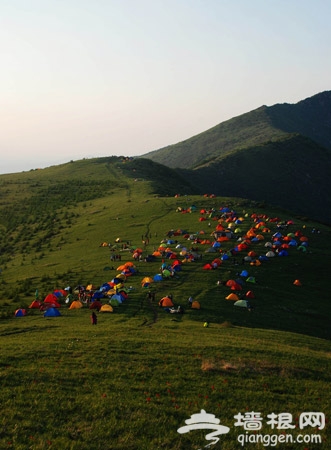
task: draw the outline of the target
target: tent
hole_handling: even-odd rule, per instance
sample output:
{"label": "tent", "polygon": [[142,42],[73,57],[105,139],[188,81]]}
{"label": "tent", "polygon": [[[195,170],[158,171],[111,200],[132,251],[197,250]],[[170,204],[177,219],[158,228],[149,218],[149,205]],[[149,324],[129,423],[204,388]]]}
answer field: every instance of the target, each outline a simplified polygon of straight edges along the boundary
{"label": "tent", "polygon": [[172,298],[167,297],[163,297],[159,302],[159,306],[164,307],[173,307],[174,305],[171,299]]}
{"label": "tent", "polygon": [[60,297],[66,297],[67,295],[67,291],[63,289],[57,289],[59,290],[54,290],[53,294],[59,298]]}
{"label": "tent", "polygon": [[231,290],[241,290],[242,288],[242,287],[237,281],[233,280],[229,280],[226,282],[226,286],[231,288]]}
{"label": "tent", "polygon": [[70,309],[78,309],[83,307],[83,305],[80,301],[76,300],[72,302],[69,308]]}
{"label": "tent", "polygon": [[44,299],[44,303],[58,303],[58,297],[56,295],[52,294],[48,294]]}
{"label": "tent", "polygon": [[200,303],[197,301],[193,301],[191,307],[193,309],[200,309],[201,307]]}
{"label": "tent", "polygon": [[255,298],[255,296],[253,292],[249,290],[246,294],[245,293],[246,298]]}
{"label": "tent", "polygon": [[103,305],[100,309],[99,312],[113,312],[113,309],[111,305],[108,305],[107,304]]}
{"label": "tent", "polygon": [[251,276],[247,278],[246,281],[247,282],[252,283],[256,283],[255,277]]}
{"label": "tent", "polygon": [[45,317],[54,317],[61,316],[61,314],[58,309],[52,307],[50,308],[49,308],[45,311],[44,316]]}
{"label": "tent", "polygon": [[142,287],[147,287],[154,281],[153,278],[149,277],[144,277],[142,281],[141,282]]}
{"label": "tent", "polygon": [[[124,297],[120,294],[116,294],[112,296],[110,300],[111,301],[117,301],[119,305],[120,304],[123,303]],[[111,304],[113,304],[112,302]]]}
{"label": "tent", "polygon": [[39,309],[41,305],[41,302],[37,301],[39,300],[34,300],[29,306],[30,309]]}
{"label": "tent", "polygon": [[88,291],[96,290],[97,288],[98,287],[92,284],[89,284],[86,288],[87,292]]}
{"label": "tent", "polygon": [[118,306],[123,302],[121,302],[117,299],[112,297],[109,302],[110,305],[113,306]]}
{"label": "tent", "polygon": [[159,282],[157,281],[162,281],[162,275],[160,274],[156,274],[153,278],[154,281]]}
{"label": "tent", "polygon": [[58,297],[53,294],[49,294],[45,297],[44,302],[45,303],[46,303],[55,304],[57,308],[58,307],[60,306],[58,302]]}
{"label": "tent", "polygon": [[22,308],[18,309],[15,312],[15,317],[22,317],[26,315],[26,310],[24,309],[20,309]]}
{"label": "tent", "polygon": [[249,306],[249,305],[248,301],[244,300],[239,300],[235,302],[234,305],[235,306],[248,308]]}
{"label": "tent", "polygon": [[238,301],[239,299],[239,298],[236,294],[232,293],[230,294],[226,297],[224,298],[227,300]]}

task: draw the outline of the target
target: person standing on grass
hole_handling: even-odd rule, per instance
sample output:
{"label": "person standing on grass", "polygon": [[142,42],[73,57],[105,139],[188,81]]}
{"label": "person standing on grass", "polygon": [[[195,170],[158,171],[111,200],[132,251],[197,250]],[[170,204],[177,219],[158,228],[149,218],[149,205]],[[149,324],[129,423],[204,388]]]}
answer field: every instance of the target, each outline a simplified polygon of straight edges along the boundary
{"label": "person standing on grass", "polygon": [[93,310],[91,317],[91,321],[92,325],[97,325],[97,316],[95,312]]}

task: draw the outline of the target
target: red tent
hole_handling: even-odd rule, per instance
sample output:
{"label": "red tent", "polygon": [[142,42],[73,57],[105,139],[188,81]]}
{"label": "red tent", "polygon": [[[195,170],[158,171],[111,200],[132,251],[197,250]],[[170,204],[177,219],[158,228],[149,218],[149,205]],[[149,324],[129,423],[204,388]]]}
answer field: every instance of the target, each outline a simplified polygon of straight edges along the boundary
{"label": "red tent", "polygon": [[59,308],[60,306],[60,304],[58,302],[58,298],[53,294],[49,294],[45,297],[44,302],[45,303],[51,305],[54,307]]}
{"label": "red tent", "polygon": [[40,302],[36,300],[35,300],[30,304],[29,308],[32,309],[39,309],[41,305],[41,302]]}

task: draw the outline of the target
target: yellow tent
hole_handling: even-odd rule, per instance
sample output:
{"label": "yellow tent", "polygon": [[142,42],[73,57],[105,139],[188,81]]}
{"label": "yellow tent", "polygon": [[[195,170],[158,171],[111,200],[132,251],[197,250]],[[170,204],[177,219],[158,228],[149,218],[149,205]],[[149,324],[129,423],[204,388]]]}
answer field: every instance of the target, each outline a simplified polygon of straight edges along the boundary
{"label": "yellow tent", "polygon": [[78,309],[83,307],[83,305],[80,301],[76,300],[72,302],[69,308],[70,309]]}
{"label": "yellow tent", "polygon": [[117,277],[115,278],[120,279],[125,281],[126,279],[126,275],[122,273],[121,273],[115,276]]}
{"label": "yellow tent", "polygon": [[98,288],[94,285],[92,284],[89,284],[86,288],[87,292],[88,291],[96,290]]}
{"label": "yellow tent", "polygon": [[106,304],[104,305],[100,308],[99,312],[113,312],[113,309],[111,305]]}
{"label": "yellow tent", "polygon": [[150,277],[144,277],[142,281],[141,282],[142,286],[143,285],[147,283],[152,283],[154,280]]}

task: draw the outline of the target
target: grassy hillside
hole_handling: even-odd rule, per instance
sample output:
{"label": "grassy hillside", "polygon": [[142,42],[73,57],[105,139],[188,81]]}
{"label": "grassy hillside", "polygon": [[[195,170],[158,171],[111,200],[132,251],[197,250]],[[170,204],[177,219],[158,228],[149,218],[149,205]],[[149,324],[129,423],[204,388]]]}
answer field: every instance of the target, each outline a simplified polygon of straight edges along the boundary
{"label": "grassy hillside", "polygon": [[326,91],[295,104],[278,104],[270,107],[264,106],[257,109],[221,123],[214,127],[197,135],[178,143],[149,153],[143,156],[152,160],[173,168],[194,168],[212,159],[222,157],[236,150],[253,148],[264,143],[282,138],[289,133],[297,133],[309,138],[326,148],[331,149],[331,91]]}
{"label": "grassy hillside", "polygon": [[[224,221],[219,210],[224,205],[235,211],[237,217],[247,216],[234,240],[224,243],[222,252],[228,252],[236,246],[236,240],[254,225],[250,214],[265,214],[269,217],[280,217],[284,220],[294,219],[295,223],[286,232],[292,232],[308,227],[309,239],[316,241],[316,248],[309,259],[296,250],[290,259],[281,260],[289,265],[281,283],[274,276],[267,265],[251,270],[266,274],[269,292],[262,293],[270,299],[268,305],[262,304],[270,313],[270,305],[277,294],[280,285],[285,284],[292,289],[291,280],[300,277],[299,265],[304,264],[304,276],[312,277],[310,266],[319,267],[319,287],[327,292],[323,255],[327,248],[329,228],[323,226],[323,234],[311,235],[311,230],[322,226],[306,219],[290,215],[289,211],[274,210],[267,206],[253,201],[227,198],[210,198],[202,196],[174,196],[178,187],[171,178],[168,185],[163,177],[159,181],[160,191],[169,190],[169,196],[155,195],[150,181],[142,181],[151,177],[155,165],[148,161],[144,171],[144,160],[123,163],[117,159],[112,163],[102,160],[83,161],[43,170],[3,177],[6,181],[2,185],[3,197],[8,199],[2,203],[1,224],[1,298],[12,311],[18,306],[28,306],[32,300],[37,287],[44,296],[48,291],[70,285],[101,284],[116,275],[116,264],[110,261],[110,247],[132,260],[132,248],[143,246],[144,254],[151,254],[157,249],[169,230],[184,230],[198,237],[203,232],[207,234],[208,240],[219,220]],[[220,288],[215,284],[219,279],[236,278],[241,267],[229,262],[224,263],[221,271],[204,272],[201,266],[216,256],[205,254],[208,245],[197,244],[197,252],[203,256],[202,263],[184,266],[183,272],[176,283],[179,299],[185,300],[189,295],[186,288],[194,281],[198,285],[190,295],[212,298],[217,302]],[[293,330],[292,317],[288,323],[287,311],[279,322],[278,303],[267,327]],[[162,260],[157,257],[154,262],[138,262],[143,277],[158,274]],[[188,210],[192,203],[199,209],[213,210],[213,217],[207,221],[199,222],[206,217],[197,212],[185,214],[176,212],[178,208]],[[207,320],[216,320],[214,305],[212,301],[205,311]],[[264,313],[253,315],[254,326],[264,327]],[[217,320],[239,320],[230,307],[230,315]],[[274,222],[264,240],[269,240],[277,228]],[[182,236],[176,239],[183,246],[194,246],[194,242],[186,242]],[[265,241],[252,245],[264,254]],[[318,315],[315,327],[326,337]],[[109,248],[99,247],[103,242],[111,244]],[[165,291],[174,285],[167,280]],[[147,235],[149,241],[144,248],[143,241]],[[127,247],[122,253],[122,243],[128,243]],[[319,314],[325,306],[321,299]],[[316,281],[316,269],[311,280]],[[241,265],[241,254],[237,258]],[[120,244],[114,241],[120,237]],[[297,296],[300,302],[302,292]],[[255,288],[262,289],[259,283]],[[294,287],[293,295],[298,294]],[[165,168],[165,174],[171,171]]]}
{"label": "grassy hillside", "polygon": [[210,129],[179,143],[151,152],[142,156],[173,168],[194,168],[206,161],[223,156],[236,149],[246,148],[251,146],[258,145],[268,140],[277,139],[286,133],[274,127],[268,113],[268,108],[264,106],[255,110],[224,122]]}
{"label": "grassy hillside", "polygon": [[[320,411],[330,416],[330,312],[328,294],[328,261],[330,257],[330,228],[243,198],[185,195],[190,187],[185,176],[150,162],[128,160],[124,158],[103,158],[75,162],[42,170],[0,177],[1,215],[0,331],[2,347],[0,366],[2,385],[0,400],[2,410],[0,448],[89,450],[94,449],[197,449],[208,445],[203,430],[181,435],[177,431],[191,415],[203,409],[219,418],[230,430],[214,448],[236,450],[241,447],[239,435],[248,435],[243,428],[235,426],[234,414],[259,411],[264,419],[262,433],[277,436],[284,432],[267,426],[267,414],[287,412],[293,415],[293,423],[298,424],[300,415],[306,411]],[[124,281],[128,298],[111,313],[98,313],[98,325],[91,326],[88,305],[72,311],[64,298],[59,298],[61,317],[45,318],[41,311],[28,308],[38,288],[40,299],[57,289],[93,283],[97,289],[120,274],[118,267],[127,262],[134,264],[135,272]],[[259,265],[255,262],[268,251],[267,242],[278,248],[273,236],[278,231],[285,237],[292,232],[297,245],[287,249],[288,255],[271,257]],[[169,267],[176,260],[168,257],[175,252],[181,268],[171,276],[142,288],[142,280],[160,273],[163,260]],[[296,438],[300,433],[317,436],[323,443],[308,448],[328,448],[329,422],[322,431],[312,427],[287,431]],[[216,252],[211,253],[212,233],[221,224],[232,229],[235,238],[222,241]],[[253,291],[252,310],[235,306],[227,297],[231,292],[245,297],[248,290]],[[172,314],[157,305],[160,299],[171,293],[176,306],[184,306],[185,314]],[[149,261],[144,258],[158,250],[163,241],[169,250]],[[233,291],[225,284],[230,279],[239,280],[243,289]],[[185,258],[183,246],[201,256],[190,262]],[[247,233],[254,228],[263,239],[247,241]],[[188,308],[189,296],[200,302],[200,310]],[[27,317],[14,317],[14,310],[27,307]],[[143,252],[142,261],[134,261],[133,254],[139,246]],[[220,259],[215,268],[208,270],[203,266]],[[302,444],[292,443],[286,448],[302,450]],[[243,259],[254,251],[253,264]],[[235,250],[245,240],[248,248]],[[109,303],[109,297],[102,297],[102,304]],[[242,274],[245,269],[255,282]],[[259,449],[266,448],[260,443],[253,445]],[[148,292],[155,294],[155,300],[149,298]],[[300,235],[306,238],[305,250]],[[299,278],[301,286],[293,284]]]}

